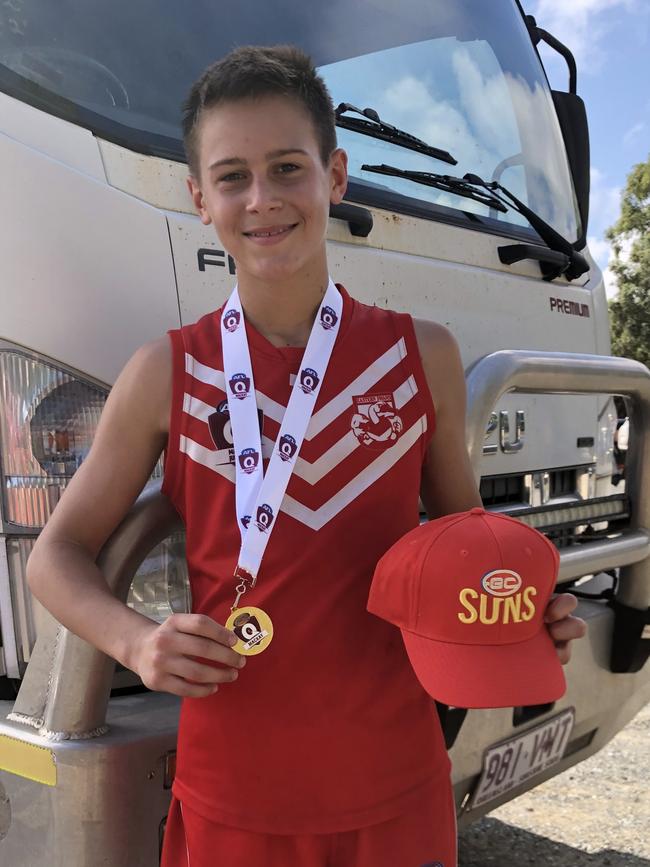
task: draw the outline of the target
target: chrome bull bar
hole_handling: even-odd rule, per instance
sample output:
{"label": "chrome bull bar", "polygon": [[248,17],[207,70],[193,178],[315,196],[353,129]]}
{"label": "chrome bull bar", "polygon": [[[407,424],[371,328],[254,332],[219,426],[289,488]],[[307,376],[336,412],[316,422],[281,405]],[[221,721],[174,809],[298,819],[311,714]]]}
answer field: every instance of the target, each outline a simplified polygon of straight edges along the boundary
{"label": "chrome bull bar", "polygon": [[[650,531],[650,372],[644,365],[627,359],[602,356],[506,350],[487,355],[473,365],[467,375],[468,403],[467,428],[469,452],[478,482],[486,421],[501,395],[508,391],[532,393],[613,393],[628,396],[632,402],[631,423],[634,431],[627,460],[627,489],[631,498],[633,527],[623,537],[583,544],[579,549],[561,553],[560,579],[577,577],[621,565],[618,599],[627,606],[644,612],[650,604]],[[106,714],[114,666],[113,661],[50,618],[39,635],[10,719],[14,723],[30,726],[50,740],[68,740],[97,737],[106,731]],[[125,602],[134,573],[153,547],[182,526],[179,517],[160,492],[158,484],[147,486],[130,512],[105,545],[97,561],[113,594]]]}
{"label": "chrome bull bar", "polygon": [[[39,633],[9,720],[33,727],[50,740],[70,740],[95,737],[106,732],[106,713],[116,662],[65,628],[49,614]],[[182,522],[168,499],[160,493],[160,481],[147,485],[130,511],[103,547],[97,562],[110,589],[121,601],[126,602],[131,583],[141,563],[156,545],[182,527]]]}
{"label": "chrome bull bar", "polygon": [[559,581],[575,578],[620,566],[621,570],[617,601],[638,611],[646,611],[650,605],[650,417],[650,371],[641,363],[628,359],[595,355],[517,350],[501,350],[479,359],[470,369],[467,375],[468,410],[467,415],[468,449],[478,483],[486,420],[499,399],[505,392],[560,394],[621,394],[631,399],[630,423],[633,431],[626,460],[626,491],[630,499],[631,513],[631,530],[618,538],[581,544],[579,548],[561,552]]}

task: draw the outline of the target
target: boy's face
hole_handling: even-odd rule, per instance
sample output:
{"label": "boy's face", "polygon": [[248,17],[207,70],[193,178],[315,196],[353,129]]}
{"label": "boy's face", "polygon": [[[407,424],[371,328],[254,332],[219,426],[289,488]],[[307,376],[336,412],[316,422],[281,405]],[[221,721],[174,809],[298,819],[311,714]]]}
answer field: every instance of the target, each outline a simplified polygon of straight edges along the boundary
{"label": "boy's face", "polygon": [[323,165],[313,124],[306,110],[295,100],[278,95],[259,99],[224,103],[204,112],[198,132],[201,179],[189,178],[188,185],[203,224],[213,224],[220,240],[236,261],[240,283],[247,276],[266,283],[286,280],[291,277],[320,278],[327,273],[325,245],[330,203],[341,203],[347,183],[347,156],[340,148],[334,152],[327,166]]}

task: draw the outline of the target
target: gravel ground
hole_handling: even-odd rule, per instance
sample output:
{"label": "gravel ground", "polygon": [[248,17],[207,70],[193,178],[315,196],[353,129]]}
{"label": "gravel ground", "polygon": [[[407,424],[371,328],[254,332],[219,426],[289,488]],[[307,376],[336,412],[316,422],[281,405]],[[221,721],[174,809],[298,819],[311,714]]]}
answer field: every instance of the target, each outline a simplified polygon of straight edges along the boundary
{"label": "gravel ground", "polygon": [[650,867],[650,703],[597,754],[489,814],[460,833],[459,848],[459,867],[578,867]]}

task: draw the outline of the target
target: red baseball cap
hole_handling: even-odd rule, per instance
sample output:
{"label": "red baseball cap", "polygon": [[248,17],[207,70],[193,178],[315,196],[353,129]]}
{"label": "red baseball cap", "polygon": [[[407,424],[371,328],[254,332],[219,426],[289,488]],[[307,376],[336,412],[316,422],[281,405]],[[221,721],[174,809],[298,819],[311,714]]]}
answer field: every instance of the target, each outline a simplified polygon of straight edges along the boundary
{"label": "red baseball cap", "polygon": [[566,690],[564,674],[551,636],[544,623],[545,608],[557,582],[559,551],[544,535],[518,520],[477,507],[430,521],[409,532],[387,551],[376,566],[368,602],[368,610],[399,627],[414,671],[426,691],[434,698],[448,705],[472,708],[517,706],[550,703],[560,698]]}

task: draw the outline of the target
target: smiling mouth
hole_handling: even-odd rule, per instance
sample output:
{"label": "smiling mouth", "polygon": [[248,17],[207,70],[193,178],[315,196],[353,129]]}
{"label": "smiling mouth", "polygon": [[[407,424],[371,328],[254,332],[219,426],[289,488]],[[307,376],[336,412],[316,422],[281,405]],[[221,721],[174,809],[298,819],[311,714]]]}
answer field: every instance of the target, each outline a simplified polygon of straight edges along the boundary
{"label": "smiling mouth", "polygon": [[289,225],[269,227],[265,229],[253,230],[243,233],[245,236],[253,238],[270,238],[286,234],[292,230],[298,224],[289,224]]}

